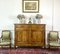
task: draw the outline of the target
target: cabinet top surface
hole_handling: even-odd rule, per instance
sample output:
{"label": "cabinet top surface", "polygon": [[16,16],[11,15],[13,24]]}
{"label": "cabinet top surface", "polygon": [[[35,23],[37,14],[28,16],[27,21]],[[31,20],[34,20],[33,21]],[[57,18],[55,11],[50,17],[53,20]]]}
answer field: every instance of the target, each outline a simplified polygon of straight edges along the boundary
{"label": "cabinet top surface", "polygon": [[16,25],[47,25],[45,24],[13,24]]}

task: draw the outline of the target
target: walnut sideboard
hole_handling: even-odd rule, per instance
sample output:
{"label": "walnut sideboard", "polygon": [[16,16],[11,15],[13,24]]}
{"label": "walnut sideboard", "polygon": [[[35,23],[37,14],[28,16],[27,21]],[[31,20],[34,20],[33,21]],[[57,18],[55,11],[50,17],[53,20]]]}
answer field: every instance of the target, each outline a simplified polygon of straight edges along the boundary
{"label": "walnut sideboard", "polygon": [[22,46],[20,47],[26,46],[24,47],[30,46],[30,47],[34,46],[38,47],[37,46],[43,47],[41,46],[45,46],[45,24],[15,24],[15,40],[13,41],[15,41],[14,45],[15,43],[14,47],[16,48],[16,46]]}

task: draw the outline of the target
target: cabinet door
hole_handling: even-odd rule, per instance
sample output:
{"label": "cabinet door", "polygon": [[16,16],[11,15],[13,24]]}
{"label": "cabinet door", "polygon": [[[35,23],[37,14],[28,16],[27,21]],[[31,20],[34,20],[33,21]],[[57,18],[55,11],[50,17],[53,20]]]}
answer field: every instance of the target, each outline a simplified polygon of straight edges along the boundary
{"label": "cabinet door", "polygon": [[17,43],[19,43],[19,46],[27,46],[28,44],[29,37],[28,39],[29,34],[29,30],[19,30],[21,31],[17,31]]}
{"label": "cabinet door", "polygon": [[32,42],[32,46],[44,46],[44,32],[42,31],[36,30],[32,30],[32,36],[31,34]]}

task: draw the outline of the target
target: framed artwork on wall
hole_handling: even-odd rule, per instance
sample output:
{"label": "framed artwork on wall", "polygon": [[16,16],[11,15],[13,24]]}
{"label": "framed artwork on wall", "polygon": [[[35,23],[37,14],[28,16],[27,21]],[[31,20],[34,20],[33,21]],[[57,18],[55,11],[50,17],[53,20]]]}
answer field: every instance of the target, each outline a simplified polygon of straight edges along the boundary
{"label": "framed artwork on wall", "polygon": [[22,3],[22,11],[26,13],[38,13],[39,11],[39,0],[23,0]]}

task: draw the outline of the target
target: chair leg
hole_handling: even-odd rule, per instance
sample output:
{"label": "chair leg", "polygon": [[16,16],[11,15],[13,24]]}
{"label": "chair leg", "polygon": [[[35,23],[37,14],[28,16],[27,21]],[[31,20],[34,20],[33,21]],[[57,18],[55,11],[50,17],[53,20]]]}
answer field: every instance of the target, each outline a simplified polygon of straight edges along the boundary
{"label": "chair leg", "polygon": [[10,45],[10,50],[11,48],[11,43]]}
{"label": "chair leg", "polygon": [[3,46],[0,47],[3,48]]}
{"label": "chair leg", "polygon": [[15,50],[16,48],[16,43],[14,46]]}

